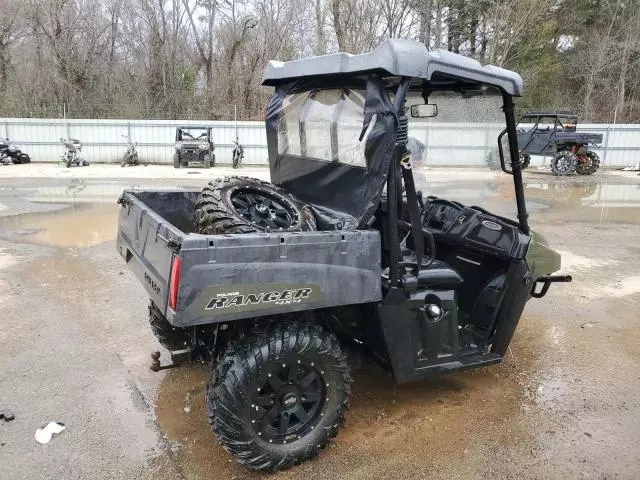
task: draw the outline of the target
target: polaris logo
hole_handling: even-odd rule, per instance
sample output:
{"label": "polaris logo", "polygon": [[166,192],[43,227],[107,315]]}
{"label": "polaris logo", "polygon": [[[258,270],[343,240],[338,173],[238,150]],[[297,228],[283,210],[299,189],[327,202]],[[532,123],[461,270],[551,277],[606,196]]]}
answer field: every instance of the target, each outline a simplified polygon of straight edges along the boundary
{"label": "polaris logo", "polygon": [[313,290],[312,288],[300,288],[296,289],[285,289],[278,291],[244,294],[237,292],[222,293],[211,299],[205,308],[206,310],[219,309],[249,305],[267,304],[276,305],[280,305],[299,304],[309,297]]}

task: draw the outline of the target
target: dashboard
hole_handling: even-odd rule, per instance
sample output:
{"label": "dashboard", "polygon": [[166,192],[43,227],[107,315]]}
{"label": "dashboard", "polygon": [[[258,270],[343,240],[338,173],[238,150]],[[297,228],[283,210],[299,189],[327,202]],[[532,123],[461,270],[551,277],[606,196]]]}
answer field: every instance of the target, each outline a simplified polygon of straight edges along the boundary
{"label": "dashboard", "polygon": [[506,258],[523,258],[529,238],[519,231],[516,223],[504,218],[496,216],[479,207],[474,206],[468,207],[460,203],[436,197],[426,197],[423,214],[423,225],[433,234],[436,241],[452,243],[483,253]]}

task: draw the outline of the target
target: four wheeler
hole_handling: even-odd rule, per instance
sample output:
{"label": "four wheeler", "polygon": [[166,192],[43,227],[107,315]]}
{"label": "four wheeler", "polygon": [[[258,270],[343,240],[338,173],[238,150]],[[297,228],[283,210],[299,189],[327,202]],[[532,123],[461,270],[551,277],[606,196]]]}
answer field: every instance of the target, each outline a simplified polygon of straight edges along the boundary
{"label": "four wheeler", "polygon": [[184,126],[176,129],[176,135],[175,152],[173,158],[174,168],[187,167],[191,163],[200,163],[205,169],[215,165],[214,144],[211,137],[212,128],[205,126]]}
{"label": "four wheeler", "polygon": [[[125,190],[122,196],[116,247],[151,297],[149,322],[160,343],[170,351],[173,364],[161,367],[158,352],[152,354],[154,370],[176,365],[194,355],[212,360],[212,372],[205,399],[214,434],[226,451],[251,468],[268,471],[283,469],[315,456],[339,432],[349,403],[351,376],[343,349],[360,348],[402,383],[445,373],[499,363],[505,355],[527,300],[544,296],[553,282],[570,281],[571,277],[551,275],[560,269],[560,255],[529,227],[522,178],[519,156],[513,98],[523,93],[520,75],[445,51],[430,52],[421,42],[390,39],[368,54],[354,55],[340,53],[289,62],[269,62],[262,84],[276,88],[267,109],[266,123],[271,183],[243,177],[218,178],[201,190]],[[454,125],[463,125],[468,115],[487,124],[504,123],[506,128],[497,140],[501,167],[513,177],[517,218],[506,218],[452,199],[424,197],[416,189],[406,142],[417,121],[422,131],[439,112]]]}
{"label": "four wheeler", "polygon": [[64,144],[65,148],[65,153],[61,157],[62,161],[65,162],[67,168],[74,166],[87,166],[90,164],[87,160],[80,157],[80,153],[82,149],[82,143],[77,139],[67,139],[61,138],[60,141]]}
{"label": "four wheeler", "polygon": [[19,164],[30,163],[31,160],[29,155],[22,152],[18,148],[11,144],[10,140],[8,139],[0,139],[0,164]]}
{"label": "four wheeler", "polygon": [[239,142],[238,136],[234,142],[234,146],[232,154],[232,164],[234,169],[240,168],[244,155],[244,148]]}
{"label": "four wheeler", "polygon": [[139,161],[138,154],[136,147],[138,142],[131,142],[128,136],[122,135],[128,139],[127,148],[123,156],[121,163],[121,167],[124,167],[128,165],[135,166],[139,165]]}

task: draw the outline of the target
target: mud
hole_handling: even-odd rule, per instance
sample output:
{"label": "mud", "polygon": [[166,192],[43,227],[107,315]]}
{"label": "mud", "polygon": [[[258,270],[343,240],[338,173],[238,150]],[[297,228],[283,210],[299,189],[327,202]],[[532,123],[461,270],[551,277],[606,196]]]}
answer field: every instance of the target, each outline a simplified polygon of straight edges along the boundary
{"label": "mud", "polygon": [[[530,300],[505,360],[500,365],[399,386],[380,367],[354,356],[353,394],[347,422],[332,445],[315,460],[270,477],[240,467],[214,440],[207,418],[203,398],[209,367],[196,364],[156,374],[148,372],[149,353],[158,347],[147,326],[145,294],[113,248],[118,208],[114,203],[121,188],[199,185],[203,182],[129,181],[10,180],[0,190],[0,270],[0,303],[7,328],[0,329],[0,407],[14,410],[16,421],[0,426],[0,458],[4,478],[242,479],[271,478],[366,479],[370,478],[445,479],[505,478],[542,479],[634,479],[640,477],[640,335],[637,323],[640,309],[640,179],[603,174],[587,178],[558,179],[533,171],[525,175],[531,225],[563,253],[563,271],[574,276],[573,284],[554,286],[543,300]],[[419,186],[424,192],[483,206],[505,216],[515,216],[511,177],[492,174],[479,185],[472,176],[452,180],[438,170]],[[32,440],[34,429],[49,420],[64,421],[69,428],[43,449]]]}

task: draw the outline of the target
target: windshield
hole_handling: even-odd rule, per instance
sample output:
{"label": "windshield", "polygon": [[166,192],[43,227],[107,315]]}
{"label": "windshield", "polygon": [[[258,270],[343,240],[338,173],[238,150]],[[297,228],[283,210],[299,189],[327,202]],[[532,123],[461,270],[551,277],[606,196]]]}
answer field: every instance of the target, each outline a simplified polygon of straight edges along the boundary
{"label": "windshield", "polygon": [[208,132],[206,128],[182,128],[178,130],[177,139],[178,141],[193,140],[207,140],[208,136]]}
{"label": "windshield", "polygon": [[429,95],[428,102],[437,106],[437,116],[430,118],[415,118],[410,115],[411,106],[426,103],[421,92],[409,92],[406,103],[409,120],[409,148],[412,152],[413,162],[423,162],[431,166],[441,165],[448,166],[477,164],[484,167],[487,152],[497,147],[497,137],[505,127],[504,114],[502,110],[502,97],[497,89],[487,89],[465,95],[455,92],[433,92]]}
{"label": "windshield", "polygon": [[[498,150],[498,137],[506,126],[502,95],[498,89],[490,88],[476,91],[463,93],[449,91],[430,93],[428,103],[437,105],[437,116],[429,118],[416,118],[411,116],[411,106],[426,103],[420,91],[410,92],[406,100],[407,114],[409,122],[408,135],[408,148],[411,152],[416,184],[425,196],[432,195],[458,201],[469,206],[474,205],[482,207],[509,218],[515,219],[515,203],[513,199],[513,183],[510,176],[502,175]],[[496,181],[500,183],[502,200],[496,203]],[[445,179],[449,181],[458,179],[452,183],[443,191],[440,186]],[[508,147],[505,134],[503,147],[505,156],[508,162]],[[437,167],[459,167],[443,169]]]}

